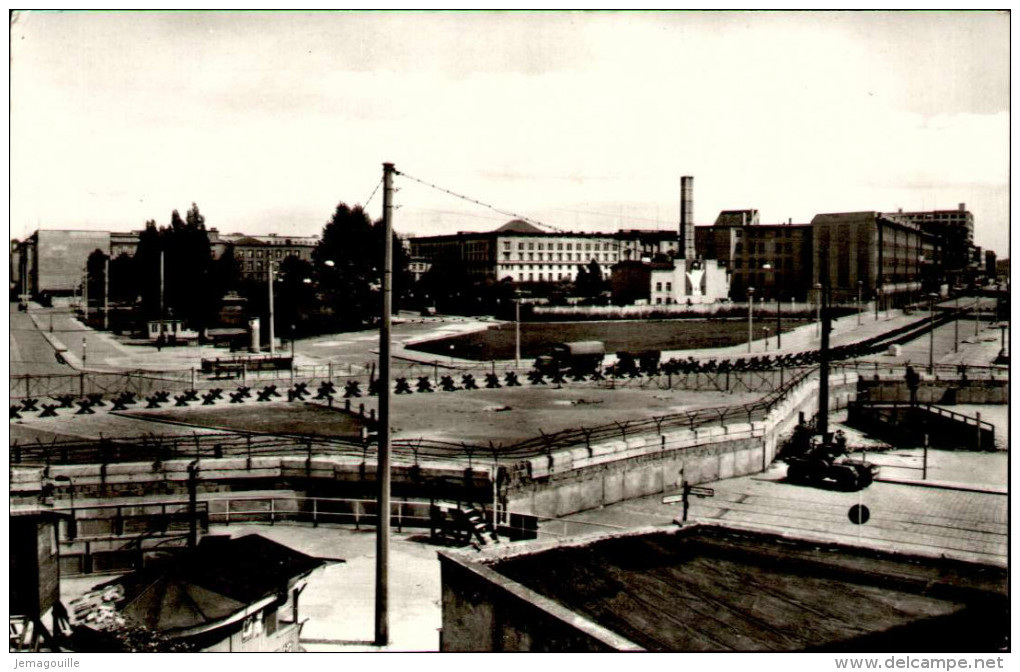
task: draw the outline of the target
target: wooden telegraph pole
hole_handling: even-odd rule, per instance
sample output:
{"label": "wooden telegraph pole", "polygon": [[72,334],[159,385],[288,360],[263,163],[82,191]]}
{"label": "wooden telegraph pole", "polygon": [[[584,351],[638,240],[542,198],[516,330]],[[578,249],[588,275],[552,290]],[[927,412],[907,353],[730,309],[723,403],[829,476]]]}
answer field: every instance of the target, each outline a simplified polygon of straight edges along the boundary
{"label": "wooden telegraph pole", "polygon": [[383,163],[383,174],[384,261],[382,279],[382,318],[380,332],[379,364],[380,384],[378,403],[379,410],[377,477],[379,487],[377,505],[375,645],[382,646],[389,643],[388,612],[388,566],[390,523],[390,394],[392,283],[392,177],[395,172],[393,163]]}

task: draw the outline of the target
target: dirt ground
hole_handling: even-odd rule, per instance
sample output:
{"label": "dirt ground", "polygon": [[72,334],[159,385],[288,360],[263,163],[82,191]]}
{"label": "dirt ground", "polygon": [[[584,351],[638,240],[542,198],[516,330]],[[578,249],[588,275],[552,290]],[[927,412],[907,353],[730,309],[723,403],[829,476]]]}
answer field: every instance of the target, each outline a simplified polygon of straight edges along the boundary
{"label": "dirt ground", "polygon": [[644,419],[706,407],[736,405],[753,401],[762,395],[755,393],[694,392],[679,390],[608,389],[573,385],[559,389],[549,386],[538,389],[528,386],[518,388],[449,393],[444,392],[395,396],[392,404],[394,437],[413,438],[424,435],[437,440],[485,444],[489,441],[506,444],[537,437],[543,432],[547,434],[582,426],[590,427],[617,421]]}

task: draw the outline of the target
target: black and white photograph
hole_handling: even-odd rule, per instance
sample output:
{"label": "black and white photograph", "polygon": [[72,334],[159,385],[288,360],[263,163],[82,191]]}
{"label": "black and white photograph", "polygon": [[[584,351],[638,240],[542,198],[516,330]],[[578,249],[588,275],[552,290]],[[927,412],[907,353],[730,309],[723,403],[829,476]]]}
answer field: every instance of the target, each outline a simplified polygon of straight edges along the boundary
{"label": "black and white photograph", "polygon": [[[301,664],[320,670],[377,653],[669,653],[639,661],[668,670],[740,665],[793,670],[1007,669],[1011,655],[1009,434],[1010,306],[1010,10],[78,10],[9,10],[9,666],[136,670],[195,660],[174,653],[314,653]],[[505,657],[443,657],[455,666],[512,665]]]}

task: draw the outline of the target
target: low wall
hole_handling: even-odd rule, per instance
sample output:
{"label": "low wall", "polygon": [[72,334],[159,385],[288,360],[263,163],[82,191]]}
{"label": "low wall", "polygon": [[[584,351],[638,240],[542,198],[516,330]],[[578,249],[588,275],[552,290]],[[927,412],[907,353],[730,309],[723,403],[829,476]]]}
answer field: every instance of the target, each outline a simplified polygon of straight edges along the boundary
{"label": "low wall", "polygon": [[[1009,380],[921,380],[917,390],[917,403],[945,404],[1009,404]],[[911,401],[910,391],[905,380],[874,380],[862,374],[859,385],[861,391],[867,393],[869,400],[879,402],[900,402],[907,403]]]}
{"label": "low wall", "polygon": [[[685,480],[691,485],[762,472],[772,462],[781,443],[793,430],[802,412],[807,419],[818,412],[818,381],[815,377],[796,388],[761,421],[665,432],[560,451],[525,461],[511,474],[505,497],[508,510],[545,517],[558,517],[634,498],[676,491]],[[830,410],[844,408],[856,398],[857,376],[853,373],[830,376]]]}
{"label": "low wall", "polygon": [[496,652],[519,651],[571,652],[601,652],[642,649],[631,642],[586,618],[482,565],[461,563],[440,552],[443,624],[440,646],[442,652]]}

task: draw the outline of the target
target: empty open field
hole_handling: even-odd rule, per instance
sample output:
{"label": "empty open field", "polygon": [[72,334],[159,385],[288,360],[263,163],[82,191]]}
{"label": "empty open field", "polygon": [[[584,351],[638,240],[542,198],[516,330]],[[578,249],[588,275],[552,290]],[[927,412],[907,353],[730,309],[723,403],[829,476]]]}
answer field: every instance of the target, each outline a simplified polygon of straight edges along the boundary
{"label": "empty open field", "polygon": [[[725,347],[747,342],[747,320],[735,319],[584,322],[521,323],[521,357],[527,359],[539,356],[554,343],[590,340],[604,341],[607,352],[655,350],[674,350]],[[513,359],[515,355],[515,324],[502,324],[483,331],[437,339],[412,345],[407,348],[439,355],[484,361]],[[775,319],[754,322],[755,339],[764,337],[766,327],[775,334]],[[804,320],[785,319],[783,323],[783,333],[805,324]]]}

